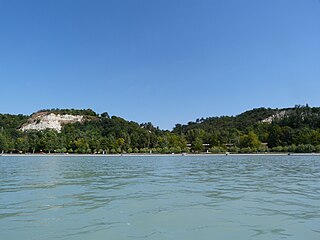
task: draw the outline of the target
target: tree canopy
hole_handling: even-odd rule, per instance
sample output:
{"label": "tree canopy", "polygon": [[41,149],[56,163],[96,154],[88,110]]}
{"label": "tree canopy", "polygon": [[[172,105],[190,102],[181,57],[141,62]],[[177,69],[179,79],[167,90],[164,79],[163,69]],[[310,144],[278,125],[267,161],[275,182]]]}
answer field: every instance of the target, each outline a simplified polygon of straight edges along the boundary
{"label": "tree canopy", "polygon": [[0,114],[0,152],[15,152],[26,153],[44,152],[51,153],[55,152],[86,153],[167,153],[194,152],[202,152],[206,151],[215,153],[222,152],[243,152],[272,151],[283,152],[287,151],[300,152],[315,152],[320,151],[320,108],[314,108],[299,105],[292,108],[280,109],[260,108],[254,109],[235,116],[227,116],[203,118],[199,118],[186,124],[176,124],[172,131],[163,131],[149,122],[141,124],[115,116],[111,116],[106,112],[99,114],[90,109],[79,110],[75,109],[50,109],[38,111],[59,114],[83,115],[87,117],[87,121],[63,125],[62,131],[58,132],[48,129],[40,131],[30,130],[21,132],[20,127],[27,122],[30,116],[20,115]]}

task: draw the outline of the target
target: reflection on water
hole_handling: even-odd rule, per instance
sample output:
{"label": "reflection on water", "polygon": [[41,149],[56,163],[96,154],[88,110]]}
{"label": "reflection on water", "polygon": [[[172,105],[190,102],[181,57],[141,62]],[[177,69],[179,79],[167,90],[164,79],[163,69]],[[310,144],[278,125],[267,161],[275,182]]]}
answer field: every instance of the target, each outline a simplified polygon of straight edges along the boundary
{"label": "reflection on water", "polygon": [[320,239],[320,157],[312,156],[301,157],[293,156],[221,156],[189,157],[176,156],[160,157],[3,157],[0,160],[0,223],[1,239],[155,239],[313,239]]}

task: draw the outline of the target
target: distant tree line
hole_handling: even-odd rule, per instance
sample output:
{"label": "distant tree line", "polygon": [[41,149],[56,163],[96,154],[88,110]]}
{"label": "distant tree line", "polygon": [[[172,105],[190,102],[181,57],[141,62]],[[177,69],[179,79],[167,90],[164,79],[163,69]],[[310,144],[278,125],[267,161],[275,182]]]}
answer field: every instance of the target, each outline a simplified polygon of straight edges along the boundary
{"label": "distant tree line", "polygon": [[[199,153],[203,152],[220,153],[230,152],[239,153],[266,152],[320,152],[320,108],[314,108],[299,105],[293,108],[281,109],[260,108],[251,110],[236,116],[229,116],[202,118],[184,125],[177,123],[172,131],[165,131],[155,127],[150,123],[139,124],[116,116],[111,116],[106,112],[99,114],[90,109],[79,110],[73,109],[47,109],[42,111],[62,114],[83,115],[89,117],[84,123],[65,124],[60,133],[49,129],[41,131],[30,130],[23,132],[18,129],[28,120],[29,116],[19,115],[0,114],[0,153],[38,153],[42,152],[49,153],[107,153],[111,154],[122,153],[173,153],[190,152]],[[271,121],[262,121],[274,115]]]}

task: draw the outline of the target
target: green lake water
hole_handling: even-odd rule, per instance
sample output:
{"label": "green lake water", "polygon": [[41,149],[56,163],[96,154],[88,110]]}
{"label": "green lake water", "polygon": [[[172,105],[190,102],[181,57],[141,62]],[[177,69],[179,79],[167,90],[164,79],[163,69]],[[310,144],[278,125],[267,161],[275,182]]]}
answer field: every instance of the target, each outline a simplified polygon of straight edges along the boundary
{"label": "green lake water", "polygon": [[316,156],[163,156],[140,157],[136,156],[122,157],[118,156],[94,157],[41,157],[37,156],[17,157],[0,156],[0,240],[25,239],[29,240],[58,239],[75,240],[130,239],[173,240],[216,239],[220,240],[279,239],[315,240],[320,238],[320,157]]}

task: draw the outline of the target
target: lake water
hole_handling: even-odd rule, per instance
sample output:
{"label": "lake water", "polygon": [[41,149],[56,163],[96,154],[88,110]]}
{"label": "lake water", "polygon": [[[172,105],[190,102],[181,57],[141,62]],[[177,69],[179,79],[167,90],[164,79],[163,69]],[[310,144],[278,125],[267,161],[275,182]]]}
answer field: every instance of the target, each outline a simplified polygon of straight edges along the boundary
{"label": "lake water", "polygon": [[320,239],[320,157],[316,156],[173,156],[161,157],[157,156],[143,157],[134,156],[126,157],[58,157],[54,156],[44,157],[35,156],[21,157],[11,157],[1,156],[0,161],[0,239],[5,240],[26,239],[30,240],[57,239],[79,240],[126,239],[174,239],[192,240],[197,239],[241,240],[256,239],[284,239],[311,240]]}

